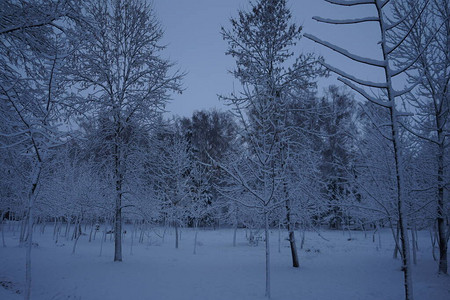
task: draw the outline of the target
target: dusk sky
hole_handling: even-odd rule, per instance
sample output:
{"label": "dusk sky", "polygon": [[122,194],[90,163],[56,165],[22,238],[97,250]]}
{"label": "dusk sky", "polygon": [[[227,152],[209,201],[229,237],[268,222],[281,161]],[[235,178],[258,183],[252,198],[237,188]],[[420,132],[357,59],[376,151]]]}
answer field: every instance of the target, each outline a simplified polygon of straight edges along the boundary
{"label": "dusk sky", "polygon": [[[177,63],[177,67],[188,73],[184,81],[185,91],[180,95],[174,95],[173,100],[167,107],[171,114],[189,116],[196,110],[215,108],[226,109],[218,99],[217,94],[229,94],[233,89],[233,85],[238,88],[239,84],[228,71],[234,68],[234,61],[231,57],[224,55],[228,44],[221,38],[220,27],[230,28],[229,18],[237,16],[238,9],[249,9],[249,0],[154,0],[154,6],[158,17],[165,31],[163,42],[167,47],[163,54]],[[292,0],[287,2],[291,9],[294,22],[298,25],[303,25],[303,32],[313,34],[347,49],[353,53],[374,58],[380,58],[381,53],[378,45],[379,31],[375,24],[339,25],[321,24],[311,19],[314,16],[344,19],[364,16],[375,15],[374,7],[370,5],[361,8],[347,7],[340,7],[321,0]],[[327,62],[361,78],[374,80],[383,78],[378,70],[355,63],[344,57],[306,39],[302,38],[296,49],[297,53],[306,52],[314,52],[324,56]],[[341,84],[332,77],[321,81],[319,92],[325,86],[332,83]]]}

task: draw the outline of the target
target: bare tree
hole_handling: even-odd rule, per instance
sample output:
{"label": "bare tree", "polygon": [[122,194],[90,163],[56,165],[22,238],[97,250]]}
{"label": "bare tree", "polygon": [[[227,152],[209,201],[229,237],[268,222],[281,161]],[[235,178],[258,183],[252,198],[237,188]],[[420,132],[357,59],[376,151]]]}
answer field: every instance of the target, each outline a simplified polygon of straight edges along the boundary
{"label": "bare tree", "polygon": [[448,0],[414,1],[409,0],[394,2],[393,22],[400,22],[398,31],[393,32],[390,37],[394,42],[403,36],[407,36],[393,57],[397,67],[412,61],[416,62],[406,73],[411,84],[418,84],[418,88],[412,93],[408,94],[406,98],[408,102],[417,112],[409,124],[401,124],[404,128],[417,137],[430,144],[433,149],[434,173],[435,181],[433,185],[436,192],[436,219],[439,237],[438,241],[440,253],[439,267],[438,271],[447,275],[448,261],[447,257],[448,243],[450,233],[449,229],[448,202],[448,193],[445,188],[449,180],[448,164],[445,160],[448,154],[449,116],[449,102],[450,58],[449,54],[450,48],[450,9]]}
{"label": "bare tree", "polygon": [[83,96],[81,109],[95,115],[105,117],[110,121],[110,131],[113,135],[110,141],[112,165],[114,175],[115,205],[115,248],[114,261],[122,261],[122,242],[121,244],[123,198],[127,171],[126,158],[130,153],[126,132],[131,122],[142,126],[151,124],[163,110],[166,103],[170,98],[170,91],[181,92],[180,84],[183,74],[176,72],[171,74],[172,63],[160,57],[160,52],[165,48],[160,43],[163,33],[160,25],[150,4],[145,1],[137,0],[127,1],[115,0],[89,1],[85,9],[85,18],[90,21],[81,25],[74,33],[81,42],[71,65],[72,80],[83,94],[89,100],[86,105]]}
{"label": "bare tree", "polygon": [[[316,21],[332,24],[353,24],[369,22],[375,22],[379,25],[381,36],[381,47],[382,59],[380,60],[362,57],[351,53],[345,49],[322,40],[310,34],[304,36],[339,53],[354,61],[367,65],[380,68],[384,72],[385,82],[371,82],[357,78],[327,64],[324,64],[328,69],[342,76],[338,79],[360,94],[365,98],[374,103],[389,110],[389,121],[390,135],[386,138],[391,141],[394,153],[394,170],[396,186],[396,200],[400,233],[402,261],[403,262],[402,269],[404,273],[405,299],[413,299],[409,241],[407,229],[407,222],[405,180],[402,153],[402,146],[400,140],[400,121],[405,114],[399,111],[395,101],[412,90],[413,87],[400,91],[395,90],[392,82],[394,78],[406,72],[419,59],[420,55],[411,60],[406,64],[396,69],[392,69],[391,65],[393,61],[393,54],[408,36],[408,32],[401,36],[392,43],[389,44],[388,35],[399,28],[400,24],[405,21],[405,17],[400,20],[400,22],[392,23],[386,17],[388,8],[395,1],[385,0],[325,0],[332,4],[346,6],[373,5],[376,11],[376,16],[344,20],[327,19],[319,17],[313,17]],[[361,85],[365,87],[381,89],[383,92],[380,97],[375,97],[359,86],[357,85]],[[416,19],[420,17],[419,14]]]}
{"label": "bare tree", "polygon": [[[245,199],[253,199],[255,203],[241,203],[256,209],[264,218],[266,253],[266,296],[270,298],[270,269],[269,224],[270,214],[278,207],[284,203],[290,208],[291,202],[287,191],[280,197],[283,184],[287,175],[282,172],[286,169],[289,139],[287,131],[286,116],[287,100],[291,92],[300,87],[307,89],[314,86],[313,78],[318,75],[317,60],[312,54],[300,55],[294,61],[292,48],[300,38],[302,28],[290,23],[291,14],[285,1],[261,0],[251,5],[249,12],[239,11],[239,17],[231,19],[232,28],[228,30],[222,28],[222,35],[229,45],[227,53],[235,58],[237,67],[232,74],[242,83],[241,95],[233,93],[228,97],[223,97],[233,108],[243,129],[242,134],[244,138],[246,150],[239,159],[227,166],[221,166],[250,196]],[[299,266],[295,240],[293,223],[289,221],[289,234],[294,268]],[[291,209],[286,209],[290,221]],[[289,64],[292,58],[294,63]]]}
{"label": "bare tree", "polygon": [[[29,183],[26,214],[28,231],[27,240],[25,288],[24,298],[29,299],[31,295],[31,252],[33,240],[34,208],[41,181],[44,176],[51,149],[61,143],[61,134],[58,128],[60,120],[64,87],[62,83],[61,67],[68,55],[64,31],[60,25],[61,21],[67,17],[75,17],[77,5],[69,1],[3,1],[0,16],[0,97],[4,102],[1,108],[1,118],[5,125],[0,133],[2,139],[1,148],[13,148],[28,161],[29,169],[25,170],[25,180]],[[70,22],[66,21],[64,26],[68,27]]]}

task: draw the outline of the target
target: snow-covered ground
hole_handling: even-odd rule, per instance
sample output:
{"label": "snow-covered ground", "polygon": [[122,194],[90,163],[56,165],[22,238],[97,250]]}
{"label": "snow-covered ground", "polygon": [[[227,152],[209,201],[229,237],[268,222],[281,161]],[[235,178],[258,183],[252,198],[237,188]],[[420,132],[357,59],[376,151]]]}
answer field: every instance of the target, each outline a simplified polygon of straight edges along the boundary
{"label": "snow-covered ground", "polygon": [[[73,242],[62,238],[56,245],[52,239],[52,228],[48,226],[44,235],[37,228],[34,239],[38,244],[32,252],[32,299],[195,299],[264,299],[265,277],[264,241],[257,246],[249,246],[244,229],[238,231],[238,243],[236,247],[232,246],[233,229],[199,230],[197,254],[193,254],[194,232],[189,229],[182,229],[180,248],[174,249],[174,232],[168,230],[163,241],[156,233],[161,234],[163,230],[151,231],[142,244],[138,244],[136,237],[131,255],[131,239],[128,233],[125,237],[123,248],[124,262],[113,263],[113,242],[108,238],[103,245],[103,253],[100,257],[100,233],[94,242],[88,243],[88,236],[81,236],[75,254],[71,254]],[[347,232],[322,230],[321,237],[315,232],[307,232],[304,247],[300,252],[300,268],[294,269],[291,265],[288,241],[282,239],[281,252],[278,252],[278,230],[272,230],[271,242],[272,299],[360,299],[403,299],[403,274],[400,269],[400,260],[392,258],[394,244],[389,229],[381,232],[381,248],[378,240],[373,244],[371,233],[355,232]],[[425,231],[419,233],[418,263],[413,269],[415,299],[450,299],[450,276],[437,276],[437,264],[432,259],[429,233]],[[25,249],[18,247],[18,233],[6,232],[6,248],[0,248],[0,299],[22,299],[22,295],[15,293],[23,290]],[[281,237],[285,238],[287,234],[283,232]]]}

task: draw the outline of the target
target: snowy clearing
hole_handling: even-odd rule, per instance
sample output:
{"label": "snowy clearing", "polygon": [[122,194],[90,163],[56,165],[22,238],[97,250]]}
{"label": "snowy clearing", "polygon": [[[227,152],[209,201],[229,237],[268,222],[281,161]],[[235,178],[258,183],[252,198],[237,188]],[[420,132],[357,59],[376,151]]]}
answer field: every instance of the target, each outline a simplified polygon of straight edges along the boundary
{"label": "snowy clearing", "polygon": [[[237,247],[232,246],[233,229],[199,230],[197,254],[193,254],[194,230],[183,228],[179,250],[174,248],[174,233],[168,228],[163,241],[156,233],[163,234],[162,230],[149,232],[142,244],[137,243],[138,238],[134,239],[133,254],[130,255],[131,239],[128,233],[124,240],[124,262],[113,263],[114,243],[108,236],[100,256],[100,234],[89,244],[87,235],[83,235],[78,242],[76,253],[72,255],[73,241],[63,238],[55,245],[50,228],[43,235],[36,229],[35,240],[38,246],[33,248],[32,256],[33,266],[32,299],[241,299],[264,299],[265,276],[264,271],[264,242],[259,242],[257,246],[248,246],[245,229],[239,230]],[[272,230],[271,238],[272,299],[403,299],[403,274],[400,269],[400,261],[392,258],[394,246],[390,230],[383,230],[380,236],[376,235],[376,242],[372,243],[372,233],[368,231],[366,239],[363,232],[322,231],[321,234],[327,241],[314,232],[307,232],[304,246],[300,253],[300,269],[292,269],[289,245],[286,231],[282,232],[281,252],[278,252],[278,230]],[[419,236],[418,264],[413,267],[414,290],[416,299],[450,299],[450,277],[436,274],[437,265],[432,258],[428,232],[422,231]],[[23,291],[25,269],[25,248],[18,247],[18,234],[6,231],[7,248],[0,248],[0,299],[22,299],[22,295],[15,293]]]}

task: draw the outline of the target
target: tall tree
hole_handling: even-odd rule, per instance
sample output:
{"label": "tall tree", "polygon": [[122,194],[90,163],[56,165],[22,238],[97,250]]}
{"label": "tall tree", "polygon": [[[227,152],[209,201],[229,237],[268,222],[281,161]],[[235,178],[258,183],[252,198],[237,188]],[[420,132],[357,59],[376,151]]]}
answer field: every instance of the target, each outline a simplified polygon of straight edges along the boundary
{"label": "tall tree", "polygon": [[126,158],[131,152],[126,136],[126,130],[128,126],[132,122],[141,126],[151,124],[162,111],[169,98],[171,92],[181,92],[180,81],[184,75],[177,71],[171,74],[172,63],[160,57],[160,52],[165,48],[160,43],[163,32],[151,5],[142,0],[103,0],[89,2],[84,11],[85,17],[89,22],[81,24],[73,34],[81,41],[71,66],[72,80],[83,94],[89,99],[88,105],[80,108],[89,111],[93,114],[109,119],[113,136],[110,142],[112,149],[111,156],[113,160],[115,200],[115,248],[114,261],[122,261],[122,245],[121,241],[122,223],[122,200],[124,193],[124,182],[127,171]]}
{"label": "tall tree", "polygon": [[356,106],[353,97],[349,92],[334,86],[330,86],[326,92],[322,105],[323,112],[321,117],[322,121],[321,131],[323,144],[322,153],[323,161],[321,165],[322,176],[325,183],[325,189],[330,205],[330,226],[339,229],[343,224],[345,217],[343,213],[346,199],[350,197],[353,179],[348,171],[352,168],[353,144],[352,136],[356,136],[356,127],[355,123],[356,111]]}
{"label": "tall tree", "polygon": [[389,38],[395,41],[399,36],[408,36],[400,46],[394,57],[395,63],[399,66],[412,61],[416,62],[407,73],[408,79],[411,84],[418,84],[418,88],[414,92],[407,95],[407,99],[410,105],[414,107],[417,112],[410,123],[410,125],[402,124],[409,132],[431,144],[434,165],[435,179],[434,186],[436,202],[436,218],[439,240],[440,258],[438,272],[448,274],[448,261],[447,256],[449,236],[450,237],[448,208],[449,204],[447,191],[445,187],[449,180],[448,162],[445,157],[448,156],[449,115],[450,103],[449,89],[450,71],[450,4],[448,0],[415,1],[408,0],[394,2],[393,22],[401,22],[399,26],[399,32],[394,32]]}
{"label": "tall tree", "polygon": [[[396,200],[400,233],[402,259],[404,276],[405,298],[409,300],[413,299],[412,282],[410,260],[410,248],[407,227],[406,198],[407,194],[405,182],[404,170],[402,154],[402,146],[400,138],[400,123],[405,114],[399,111],[397,102],[395,101],[412,90],[410,88],[400,91],[395,90],[393,86],[393,79],[398,76],[405,73],[416,62],[419,57],[415,57],[407,63],[394,69],[391,66],[395,52],[399,46],[403,44],[408,35],[408,32],[399,35],[397,38],[390,42],[388,38],[389,34],[399,29],[400,24],[405,21],[405,17],[398,22],[389,22],[388,17],[388,9],[392,9],[393,1],[371,0],[325,0],[335,5],[348,6],[373,5],[377,16],[343,20],[329,19],[318,17],[313,17],[316,21],[332,24],[354,24],[368,22],[375,22],[379,26],[381,37],[381,49],[382,59],[380,60],[362,57],[351,53],[345,49],[322,40],[314,36],[309,34],[305,36],[316,42],[325,46],[357,62],[371,66],[380,68],[383,72],[385,77],[383,82],[372,82],[360,79],[346,73],[328,64],[324,64],[328,69],[338,74],[341,81],[371,102],[387,109],[389,113],[389,122],[390,134],[387,138],[391,141],[394,153],[394,168],[396,191]],[[383,93],[379,97],[375,97],[362,88],[358,84],[364,87],[381,89]],[[420,14],[415,16],[415,21],[419,18]]]}
{"label": "tall tree", "polygon": [[[239,11],[239,17],[230,19],[232,26],[229,30],[222,28],[222,37],[230,44],[226,54],[234,57],[236,61],[236,68],[233,72],[234,77],[241,81],[242,87],[241,95],[233,93],[228,97],[222,97],[232,106],[242,125],[245,142],[247,147],[245,163],[240,166],[234,163],[232,168],[224,168],[253,198],[255,202],[252,206],[264,216],[266,248],[266,296],[270,298],[270,260],[269,237],[269,219],[271,212],[282,204],[284,199],[289,206],[288,198],[281,198],[276,196],[280,191],[285,175],[282,171],[285,160],[287,138],[286,129],[286,102],[290,93],[296,88],[301,87],[305,89],[315,85],[312,80],[317,74],[317,60],[312,54],[300,55],[294,59],[293,48],[300,38],[302,28],[291,23],[291,14],[285,0],[261,0],[251,4],[250,11]],[[293,226],[289,226],[293,263],[294,267],[298,267],[295,240],[293,233]]]}
{"label": "tall tree", "polygon": [[31,295],[31,253],[33,233],[34,211],[35,202],[46,167],[51,149],[61,143],[61,134],[59,130],[61,111],[63,103],[62,96],[65,87],[62,85],[61,68],[68,54],[66,37],[62,25],[67,28],[71,22],[66,17],[72,18],[76,16],[76,5],[71,1],[59,1],[44,0],[40,1],[3,1],[0,13],[0,98],[2,102],[0,114],[0,118],[4,124],[0,133],[2,148],[12,148],[27,161],[28,168],[24,172],[24,177],[28,184],[26,212],[28,235],[26,257],[25,299],[29,299]]}
{"label": "tall tree", "polygon": [[[204,175],[201,181],[205,193],[208,193],[208,209],[201,222],[202,224],[216,222],[223,204],[219,200],[219,194],[217,190],[220,186],[221,170],[208,165],[210,158],[220,161],[229,153],[236,144],[237,127],[231,113],[213,110],[211,111],[198,111],[194,112],[191,118],[183,118],[179,120],[179,127],[189,144],[196,164],[195,169]],[[203,166],[196,165],[201,163]]]}

